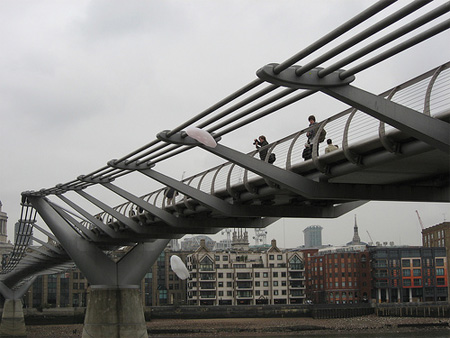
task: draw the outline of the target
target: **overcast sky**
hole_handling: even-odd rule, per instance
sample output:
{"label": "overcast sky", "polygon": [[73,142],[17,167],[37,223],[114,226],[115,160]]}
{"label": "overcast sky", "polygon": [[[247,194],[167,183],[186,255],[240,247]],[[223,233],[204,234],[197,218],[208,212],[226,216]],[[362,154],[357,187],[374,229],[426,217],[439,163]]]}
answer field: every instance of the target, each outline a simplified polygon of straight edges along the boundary
{"label": "overcast sky", "polygon": [[[8,238],[13,239],[13,226],[20,216],[20,195],[22,191],[40,189],[71,181],[81,174],[87,174],[105,165],[108,160],[118,158],[152,141],[158,132],[176,127],[254,79],[256,70],[270,62],[282,62],[375,2],[366,0],[297,0],[155,1],[115,0],[40,1],[0,0],[0,104],[1,110],[0,133],[1,166],[0,177],[0,200],[8,217]],[[417,245],[421,243],[420,227],[415,210],[419,211],[426,227],[450,219],[448,204],[371,202],[338,219],[284,219],[268,227],[268,239],[277,238],[279,246],[294,247],[303,244],[303,229],[310,225],[323,225],[323,243],[341,245],[351,240],[355,214],[357,216],[361,239],[368,242],[368,231],[375,241]],[[379,93],[448,61],[450,49],[448,31],[357,75],[354,85],[374,93]],[[222,143],[246,152],[252,150],[251,140],[262,132],[272,141],[306,127],[306,115],[315,114],[320,121],[348,107],[322,95],[303,102],[299,107],[298,116],[277,114],[247,127],[243,132],[223,137]],[[210,154],[200,160],[190,161],[182,160],[175,166],[159,168],[177,178],[208,169]],[[370,22],[377,21],[400,7],[396,3]],[[427,7],[435,7],[444,1],[436,1]]]}

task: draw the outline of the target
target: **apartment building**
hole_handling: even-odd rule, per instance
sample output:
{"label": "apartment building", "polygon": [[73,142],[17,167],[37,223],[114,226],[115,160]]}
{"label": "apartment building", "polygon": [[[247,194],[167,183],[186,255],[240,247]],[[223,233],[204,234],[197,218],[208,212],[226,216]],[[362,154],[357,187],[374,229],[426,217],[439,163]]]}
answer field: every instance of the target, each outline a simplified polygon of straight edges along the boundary
{"label": "apartment building", "polygon": [[[283,251],[276,246],[276,241],[272,240],[271,247],[256,248],[249,250],[247,240],[240,241],[234,234],[233,241],[234,246],[231,250],[223,251],[210,251],[202,241],[199,248],[195,253],[187,256],[187,267],[191,274],[188,284],[188,304],[193,305],[247,305],[270,304],[302,304],[305,300],[305,284],[303,255],[299,250]],[[239,247],[239,243],[244,245]]]}
{"label": "apartment building", "polygon": [[435,301],[446,301],[448,292],[447,261],[446,253],[444,248],[430,247],[381,247],[370,247],[369,251],[371,259],[372,275],[373,280],[372,297],[376,302],[412,302]]}

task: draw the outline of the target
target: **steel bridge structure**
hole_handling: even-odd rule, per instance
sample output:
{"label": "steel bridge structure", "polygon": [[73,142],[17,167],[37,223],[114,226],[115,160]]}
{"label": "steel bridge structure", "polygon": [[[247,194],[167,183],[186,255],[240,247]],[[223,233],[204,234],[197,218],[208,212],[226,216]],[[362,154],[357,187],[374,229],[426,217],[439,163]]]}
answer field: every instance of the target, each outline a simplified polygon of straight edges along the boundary
{"label": "steel bridge structure", "polygon": [[[424,41],[450,29],[449,2],[433,8],[415,19],[408,19],[409,15],[427,6],[430,1],[413,1],[367,28],[358,30],[358,26],[396,1],[379,1],[284,62],[261,66],[254,80],[179,126],[159,133],[153,141],[120,158],[108,161],[104,167],[65,183],[36,191],[23,191],[19,235],[10,259],[0,275],[0,293],[19,310],[1,320],[0,333],[12,322],[20,321],[21,298],[37,275],[59,271],[75,264],[87,278],[91,286],[83,337],[145,337],[145,321],[139,299],[138,284],[171,239],[178,239],[187,234],[214,234],[225,228],[263,228],[283,217],[336,218],[371,200],[392,201],[450,202],[450,61],[378,95],[366,91],[354,85],[358,73]],[[325,94],[349,105],[348,109],[266,146],[267,154],[276,154],[276,161],[272,164],[258,156],[261,149],[246,154],[226,146],[224,136],[270,114],[274,114],[308,96]],[[180,181],[158,170],[159,163],[198,148],[225,161],[221,164]],[[159,184],[161,188],[141,196],[120,185],[121,179],[138,175]],[[327,154],[318,138],[323,129],[339,148]],[[312,158],[304,161],[302,153],[310,131],[316,135],[312,140]],[[102,190],[115,194],[125,202],[113,207],[103,198]],[[119,259],[113,259],[110,252],[127,246],[126,254]],[[331,43],[349,31],[353,36],[333,47]],[[33,236],[33,231],[40,231],[49,239],[46,243]],[[42,245],[37,249],[28,245],[32,238]],[[385,33],[395,22],[404,24]],[[16,336],[24,331],[7,329]],[[397,44],[396,40],[408,34],[408,38]],[[425,24],[429,28],[414,33]],[[97,314],[108,312],[103,318]],[[369,41],[376,33],[378,38]]]}

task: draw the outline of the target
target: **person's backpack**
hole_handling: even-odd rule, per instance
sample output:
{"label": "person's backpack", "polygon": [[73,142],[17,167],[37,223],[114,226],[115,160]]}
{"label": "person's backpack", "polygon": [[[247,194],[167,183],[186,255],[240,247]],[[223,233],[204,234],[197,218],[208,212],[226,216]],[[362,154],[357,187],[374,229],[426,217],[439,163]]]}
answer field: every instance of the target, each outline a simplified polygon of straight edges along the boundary
{"label": "person's backpack", "polygon": [[269,156],[268,161],[268,163],[272,164],[273,163],[274,163],[276,159],[276,155],[273,153],[272,152]]}
{"label": "person's backpack", "polygon": [[304,148],[302,154],[302,158],[305,160],[311,159],[312,157],[312,146],[309,146]]}
{"label": "person's backpack", "polygon": [[323,142],[324,141],[326,137],[326,133],[325,129],[322,129],[322,130],[319,136],[319,143]]}

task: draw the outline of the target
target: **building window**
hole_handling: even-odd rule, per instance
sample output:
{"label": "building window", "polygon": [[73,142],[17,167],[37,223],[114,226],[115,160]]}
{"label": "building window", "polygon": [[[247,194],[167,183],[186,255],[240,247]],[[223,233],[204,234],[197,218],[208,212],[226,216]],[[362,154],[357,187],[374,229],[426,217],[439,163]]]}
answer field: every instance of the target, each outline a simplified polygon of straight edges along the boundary
{"label": "building window", "polygon": [[422,284],[422,280],[420,279],[414,279],[414,286],[421,286]]}
{"label": "building window", "polygon": [[265,296],[268,296],[269,292],[268,294],[268,290],[264,290],[263,292]]}
{"label": "building window", "polygon": [[440,285],[445,285],[445,279],[443,278],[437,278],[436,281],[437,281],[437,285],[442,286]]}
{"label": "building window", "polygon": [[444,259],[440,258],[438,259],[436,259],[436,266],[443,266],[444,264]]}
{"label": "building window", "polygon": [[274,290],[274,295],[278,295],[278,290]]}
{"label": "building window", "polygon": [[258,296],[260,295],[260,290],[255,290],[255,295]]}
{"label": "building window", "polygon": [[215,255],[215,261],[220,261],[220,256],[219,255]]}
{"label": "building window", "polygon": [[403,285],[406,286],[411,286],[411,280],[409,279],[404,279],[403,281]]}
{"label": "building window", "polygon": [[260,287],[260,282],[259,281],[255,281],[255,287]]}
{"label": "building window", "polygon": [[281,277],[286,277],[286,272],[282,272],[281,275]]}
{"label": "building window", "polygon": [[278,277],[278,272],[273,272],[273,277]]}
{"label": "building window", "polygon": [[274,260],[274,255],[269,255],[269,260]]}
{"label": "building window", "polygon": [[223,278],[223,273],[218,273],[218,278]]}
{"label": "building window", "polygon": [[421,269],[413,269],[413,276],[417,276],[415,277],[420,276],[421,276]]}
{"label": "building window", "polygon": [[442,268],[436,268],[436,275],[439,276],[444,276],[444,269]]}
{"label": "building window", "polygon": [[290,258],[289,264],[290,268],[294,270],[300,270],[304,269],[304,264],[300,259],[298,256],[294,256],[291,260]]}
{"label": "building window", "polygon": [[264,281],[263,284],[264,287],[268,287],[268,281]]}
{"label": "building window", "polygon": [[273,284],[273,286],[278,286],[278,281],[274,281]]}
{"label": "building window", "polygon": [[268,272],[263,272],[263,278],[268,278]]}
{"label": "building window", "polygon": [[205,257],[200,263],[200,270],[207,271],[214,271],[213,263],[209,257]]}
{"label": "building window", "polygon": [[223,261],[228,261],[228,256],[224,256],[222,257]]}
{"label": "building window", "polygon": [[260,278],[260,273],[259,272],[255,272],[255,278]]}
{"label": "building window", "polygon": [[232,291],[227,291],[227,296],[232,296]]}
{"label": "building window", "polygon": [[223,296],[224,295],[223,291],[219,291],[218,294],[219,296]]}
{"label": "building window", "polygon": [[408,277],[411,276],[411,270],[409,269],[403,269],[402,272],[404,277]]}
{"label": "building window", "polygon": [[277,255],[277,260],[282,260],[282,255]]}
{"label": "building window", "polygon": [[405,267],[410,267],[410,260],[406,259],[403,259],[402,262],[402,266]]}
{"label": "building window", "polygon": [[226,278],[232,278],[232,273],[227,273],[226,276]]}
{"label": "building window", "polygon": [[232,282],[227,282],[227,287],[232,287]]}
{"label": "building window", "polygon": [[420,267],[421,265],[420,259],[413,259],[413,267]]}

